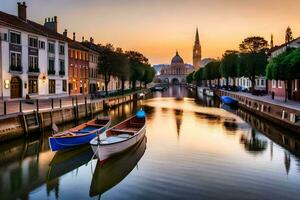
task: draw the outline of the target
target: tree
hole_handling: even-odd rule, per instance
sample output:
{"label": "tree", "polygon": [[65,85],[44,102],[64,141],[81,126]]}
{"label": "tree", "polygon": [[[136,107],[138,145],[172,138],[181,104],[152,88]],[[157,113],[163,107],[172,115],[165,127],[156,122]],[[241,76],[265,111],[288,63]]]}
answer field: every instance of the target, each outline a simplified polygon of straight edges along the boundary
{"label": "tree", "polygon": [[144,64],[144,73],[143,77],[141,81],[144,83],[144,87],[147,88],[147,84],[151,83],[153,81],[155,74],[155,72],[154,68],[153,68],[148,64]]}
{"label": "tree", "polygon": [[251,92],[254,93],[256,82],[256,80],[255,82],[257,76],[261,76],[265,75],[267,62],[267,58],[266,54],[262,53],[243,53],[239,55],[238,71],[238,75],[241,76],[248,77],[251,82]]}
{"label": "tree", "polygon": [[213,76],[212,74],[213,79],[217,79],[217,84],[219,88],[220,85],[220,80],[221,76],[220,69],[221,62],[219,61],[214,61],[213,64],[212,68]]}
{"label": "tree", "polygon": [[242,53],[265,53],[268,47],[268,43],[264,38],[257,36],[253,36],[255,37],[251,37],[245,38],[239,46]]}
{"label": "tree", "polygon": [[188,74],[186,78],[187,82],[188,83],[192,83],[194,79],[193,77],[195,72],[191,72],[193,73]]}
{"label": "tree", "polygon": [[104,46],[98,45],[100,54],[99,55],[98,69],[100,74],[101,74],[104,76],[104,80],[106,96],[108,95],[108,85],[110,81],[110,77],[115,74],[117,70],[115,65],[113,64],[114,62],[114,54],[113,47],[112,45],[108,45]]}
{"label": "tree", "polygon": [[193,77],[195,81],[196,81],[198,86],[201,86],[202,84],[203,79],[204,81],[204,68],[202,68],[198,69],[194,74]]}
{"label": "tree", "polygon": [[243,52],[239,55],[238,64],[238,75],[241,76],[248,77],[252,84],[251,87],[251,92],[254,93],[256,82],[256,77],[259,76],[264,75],[266,71],[267,59],[267,57],[265,53],[267,49],[268,45],[268,43],[264,38],[255,36],[256,37],[249,37],[243,40],[241,44],[240,45],[240,51]]}
{"label": "tree", "polygon": [[205,79],[209,81],[209,85],[210,87],[212,86],[211,81],[215,79],[218,79],[218,83],[219,85],[219,80],[221,76],[220,73],[220,62],[218,61],[213,61],[209,63],[205,66],[204,71],[204,75]]}
{"label": "tree", "polygon": [[148,59],[142,54],[138,52],[134,51],[126,51],[125,53],[129,61],[129,69],[130,75],[129,77],[132,84],[132,89],[135,90],[136,88],[136,81],[140,81],[142,78],[144,74],[143,66],[146,65],[148,65]]}
{"label": "tree", "polygon": [[226,50],[223,56],[220,67],[220,72],[223,77],[226,78],[226,86],[228,90],[228,83],[230,77],[231,79],[232,77],[234,86],[235,86],[235,77],[237,77],[238,56],[238,51],[232,50]]}
{"label": "tree", "polygon": [[128,59],[126,55],[121,52],[123,52],[122,49],[118,48],[120,49],[116,49],[116,51],[114,55],[116,64],[118,65],[118,67],[115,72],[115,74],[121,82],[121,89],[123,95],[124,93],[125,85],[125,81],[129,80],[129,68]]}

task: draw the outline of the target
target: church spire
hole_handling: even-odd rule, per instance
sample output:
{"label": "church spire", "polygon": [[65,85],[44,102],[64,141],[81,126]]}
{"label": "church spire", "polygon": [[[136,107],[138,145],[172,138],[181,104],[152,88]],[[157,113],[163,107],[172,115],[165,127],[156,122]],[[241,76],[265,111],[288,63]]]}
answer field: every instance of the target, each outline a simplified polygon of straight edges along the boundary
{"label": "church spire", "polygon": [[199,35],[198,31],[198,27],[197,26],[195,40],[195,44],[200,44]]}
{"label": "church spire", "polygon": [[201,47],[199,37],[198,28],[196,29],[195,42],[193,48],[193,65],[195,70],[199,69],[200,68],[201,58],[202,57],[201,52]]}

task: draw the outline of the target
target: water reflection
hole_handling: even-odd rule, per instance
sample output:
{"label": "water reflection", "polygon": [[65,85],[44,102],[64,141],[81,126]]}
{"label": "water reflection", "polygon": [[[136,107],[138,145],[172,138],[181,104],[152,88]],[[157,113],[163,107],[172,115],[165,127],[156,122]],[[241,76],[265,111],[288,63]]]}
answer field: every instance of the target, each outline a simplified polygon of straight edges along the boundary
{"label": "water reflection", "polygon": [[116,185],[120,182],[136,167],[138,162],[144,154],[146,147],[147,138],[145,136],[139,143],[125,152],[116,156],[109,158],[104,164],[100,164],[99,160],[94,172],[91,184],[89,193],[91,197],[98,195],[100,200],[101,195]]}
{"label": "water reflection", "polygon": [[[212,99],[194,100],[194,92],[187,91],[182,87],[176,86],[162,93],[154,93],[153,98],[121,106],[110,110],[106,113],[112,116],[113,124],[117,123],[135,112],[139,107],[143,106],[147,113],[147,150],[145,151],[146,143],[142,143],[138,146],[100,166],[96,159],[90,160],[92,155],[86,146],[69,152],[54,154],[49,150],[47,133],[40,137],[27,140],[18,140],[0,145],[0,187],[1,199],[84,199],[101,197],[101,199],[243,199],[297,199],[300,194],[300,141],[298,137],[242,110],[232,112],[219,108],[218,100]],[[59,128],[66,129],[75,124],[69,124]]]}
{"label": "water reflection", "polygon": [[267,147],[267,143],[266,139],[258,137],[256,132],[253,128],[251,131],[251,134],[247,134],[247,135],[242,134],[240,140],[242,144],[244,144],[246,150],[251,153],[255,154],[262,153]]}

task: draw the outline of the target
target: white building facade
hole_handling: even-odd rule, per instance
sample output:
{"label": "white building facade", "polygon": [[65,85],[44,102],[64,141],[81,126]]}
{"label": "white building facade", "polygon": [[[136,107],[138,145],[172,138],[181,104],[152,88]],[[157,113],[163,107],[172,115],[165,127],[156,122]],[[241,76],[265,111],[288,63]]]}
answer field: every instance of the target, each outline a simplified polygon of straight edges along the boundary
{"label": "white building facade", "polygon": [[[41,96],[64,95],[68,94],[67,90],[68,70],[68,44],[61,35],[43,26],[31,21],[26,18],[26,5],[19,3],[18,6],[18,16],[15,16],[0,12],[0,30],[1,36],[0,47],[1,57],[0,62],[1,90],[0,88],[1,97],[5,99],[14,98],[23,98],[27,96],[32,97]],[[57,24],[57,19],[55,16],[50,23]]]}

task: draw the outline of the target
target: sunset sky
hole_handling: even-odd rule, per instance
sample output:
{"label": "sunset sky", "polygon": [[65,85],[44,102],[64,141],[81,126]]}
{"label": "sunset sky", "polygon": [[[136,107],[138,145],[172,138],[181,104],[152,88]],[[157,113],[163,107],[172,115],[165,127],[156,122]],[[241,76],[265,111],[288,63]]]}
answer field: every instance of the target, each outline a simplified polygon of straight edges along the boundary
{"label": "sunset sky", "polygon": [[[82,36],[86,38],[93,37],[97,43],[111,43],[126,50],[130,49],[140,51],[149,58],[151,64],[165,63],[169,63],[177,48],[185,62],[192,63],[192,48],[194,40],[196,27],[198,27],[202,49],[203,58],[208,57],[221,57],[225,49],[238,49],[238,45],[245,37],[256,35],[262,36],[269,41],[272,32],[274,35],[274,40],[275,44],[281,44],[284,40],[285,30],[289,24],[292,29],[294,37],[298,37],[300,33],[300,0],[210,0],[211,1],[204,0],[27,0],[29,19],[42,23],[45,17],[49,17],[58,16],[59,26],[60,33],[67,27],[69,38],[75,31],[77,40],[81,40]],[[0,0],[0,10],[12,14],[17,14],[16,0]]]}

